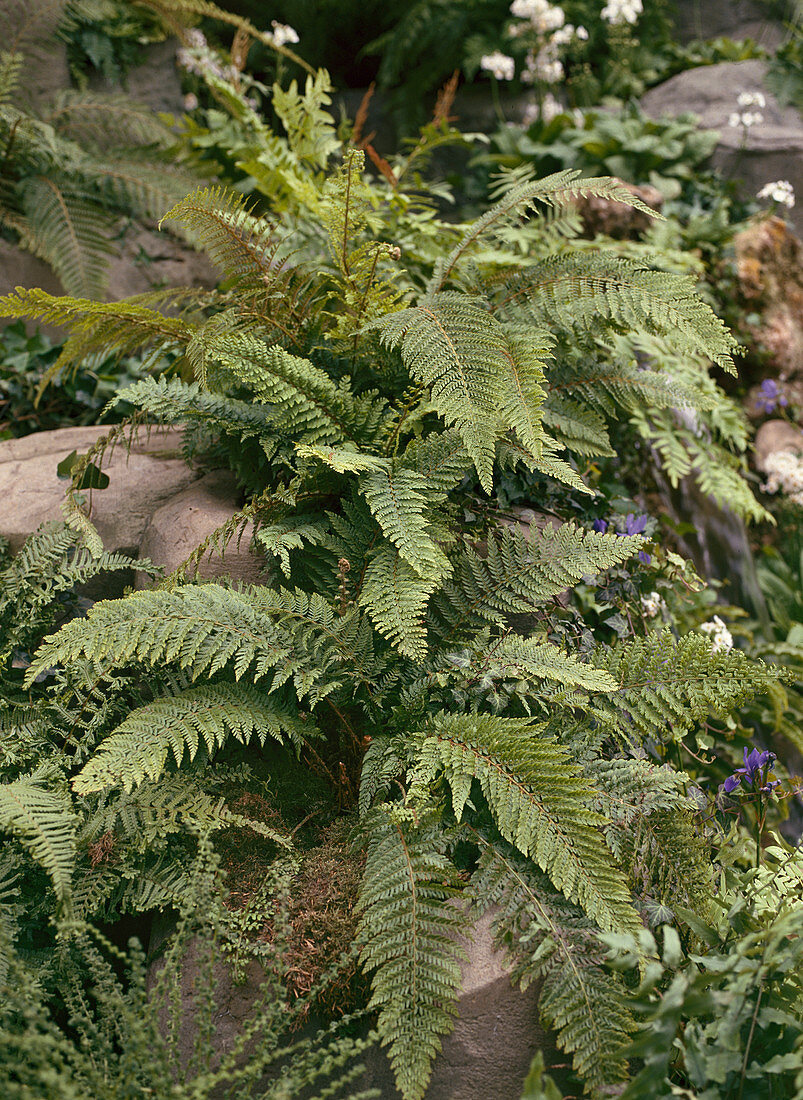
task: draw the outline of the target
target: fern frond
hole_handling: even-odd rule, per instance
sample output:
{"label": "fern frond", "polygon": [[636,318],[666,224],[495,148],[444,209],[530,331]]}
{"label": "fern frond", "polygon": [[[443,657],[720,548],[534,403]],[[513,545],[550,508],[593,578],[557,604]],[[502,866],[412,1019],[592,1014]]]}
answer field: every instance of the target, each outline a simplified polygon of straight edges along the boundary
{"label": "fern frond", "polygon": [[202,585],[188,585],[173,591],[151,591],[135,593],[122,600],[96,602],[84,619],[72,621],[44,641],[26,675],[30,683],[43,669],[87,658],[94,661],[113,661],[116,665],[138,662],[151,665],[173,663],[196,679],[203,674],[209,676],[230,664],[238,681],[247,673],[255,681],[272,673],[270,692],[291,678],[300,694],[334,690],[338,683],[338,666],[344,664],[343,674],[368,678],[373,655],[361,616],[341,616],[336,622],[333,610],[321,596],[281,592],[255,587],[237,591],[212,583]]}
{"label": "fern frond", "polygon": [[595,794],[572,761],[566,749],[542,728],[519,719],[470,714],[437,716],[423,735],[414,782],[427,785],[442,775],[450,787],[455,815],[461,821],[474,779],[478,781],[500,833],[523,854],[533,859],[570,901],[574,900],[603,930],[635,930],[641,925],[631,903],[626,881],[599,834],[605,820],[589,808]]}
{"label": "fern frond", "polygon": [[374,626],[381,635],[393,642],[401,654],[420,662],[426,656],[426,633],[424,614],[429,598],[437,583],[433,577],[422,577],[394,547],[385,544],[379,548],[366,569],[360,591],[360,604],[368,613]]}
{"label": "fern frond", "polygon": [[648,738],[677,739],[710,715],[723,717],[783,677],[783,671],[748,657],[739,650],[715,651],[704,634],[690,633],[676,641],[670,633],[657,631],[606,651],[598,650],[593,657],[595,666],[610,673],[620,683],[617,691],[595,701],[592,712],[597,719],[626,739],[638,738],[639,743]]}
{"label": "fern frond", "polygon": [[735,373],[732,356],[738,345],[722,321],[696,292],[693,277],[647,269],[626,258],[584,251],[550,257],[514,276],[503,288],[497,306],[501,316],[538,325],[547,325],[558,316],[575,327],[589,328],[600,318],[605,318],[626,328],[669,335],[677,353],[704,354],[723,369]]}
{"label": "fern frond", "polygon": [[429,502],[428,485],[423,476],[403,467],[373,470],[360,476],[359,489],[386,536],[397,549],[402,557],[424,580],[441,581],[451,570],[449,560],[433,539],[423,510]]}
{"label": "fern frond", "polygon": [[585,407],[578,402],[561,394],[550,392],[544,406],[542,414],[544,424],[551,430],[555,440],[569,450],[584,457],[599,457],[614,456],[617,452],[612,448],[604,418],[593,409]]}
{"label": "fern frond", "polygon": [[628,991],[621,977],[603,966],[606,948],[597,940],[594,926],[552,888],[551,884],[515,851],[473,833],[471,838],[480,842],[481,855],[469,889],[481,913],[494,906],[493,929],[513,965],[513,977],[524,986],[540,978],[539,1011],[543,1024],[556,1030],[558,1046],[573,1056],[573,1068],[595,1097],[610,1096],[627,1076],[626,1046],[636,1027],[628,1005]]}
{"label": "fern frond", "polygon": [[512,428],[538,443],[538,408],[543,397],[541,368],[537,351],[528,350],[525,343],[517,340],[514,349],[504,330],[474,298],[454,293],[443,293],[422,300],[418,305],[391,313],[376,324],[382,341],[390,347],[400,345],[405,366],[412,376],[429,388],[433,405],[447,423],[455,425],[487,491],[492,489],[494,446],[501,429]]}
{"label": "fern frond", "polygon": [[153,419],[164,424],[199,422],[214,430],[228,432],[242,439],[269,434],[275,420],[274,411],[256,403],[231,398],[203,389],[197,382],[187,383],[176,377],[144,378],[120,390],[110,404],[128,403],[140,409]]}
{"label": "fern frond", "polygon": [[75,834],[77,822],[65,785],[43,772],[35,772],[9,783],[0,784],[0,828],[17,836],[51,878],[56,895],[60,901],[68,906],[75,858]]}
{"label": "fern frond", "polygon": [[443,494],[456,487],[470,468],[471,462],[458,431],[452,429],[442,433],[433,433],[424,438],[411,440],[403,452],[402,463],[425,477],[431,492]]}
{"label": "fern frond", "polygon": [[488,540],[488,556],[484,559],[468,546],[456,561],[454,578],[431,600],[431,619],[439,634],[446,639],[460,635],[470,627],[492,623],[502,623],[507,615],[528,612],[575,584],[584,576],[595,575],[624,561],[639,550],[641,539],[598,534],[567,523],[556,529],[548,525],[541,530],[531,529],[529,540],[518,530],[504,530]]}
{"label": "fern frond", "polygon": [[161,217],[160,226],[166,221],[179,221],[190,234],[202,243],[211,260],[225,277],[235,281],[240,289],[259,286],[264,290],[266,284],[275,280],[279,244],[276,239],[274,226],[266,220],[253,215],[244,196],[222,187],[201,187],[184,197]]}
{"label": "fern frond", "polygon": [[87,195],[53,177],[38,176],[26,179],[23,200],[25,222],[20,231],[24,247],[51,265],[68,294],[100,298],[104,292],[108,257],[116,251],[108,236],[109,222]]}
{"label": "fern frond", "polygon": [[133,711],[101,744],[99,749],[73,780],[73,787],[79,795],[119,786],[128,792],[145,780],[158,780],[166,769],[170,753],[178,767],[186,759],[192,762],[202,745],[210,755],[231,737],[245,745],[255,737],[263,744],[269,736],[283,745],[286,736],[298,747],[312,730],[290,712],[248,685],[210,684],[155,701]]}
{"label": "fern frond", "polygon": [[378,1030],[404,1100],[422,1100],[429,1080],[431,1061],[441,1048],[440,1036],[451,1031],[461,976],[459,960],[466,956],[456,937],[467,928],[466,914],[458,905],[447,903],[459,894],[459,878],[443,852],[442,831],[429,813],[413,823],[408,810],[380,805],[366,816],[364,825],[368,840],[367,861],[357,907],[362,914],[357,933],[364,969],[374,972],[371,1008],[379,1009]]}
{"label": "fern frond", "polygon": [[535,181],[527,180],[514,182],[497,204],[471,225],[449,256],[437,263],[427,289],[427,295],[439,292],[449,279],[456,265],[485,233],[527,213],[539,202],[551,207],[564,207],[580,198],[592,195],[623,203],[636,208],[652,217],[661,217],[632,193],[621,181],[611,177],[581,178],[578,170],[566,170]]}
{"label": "fern frond", "polygon": [[490,650],[481,657],[482,666],[487,676],[527,680],[531,678],[554,681],[568,687],[575,687],[594,692],[616,691],[619,683],[609,673],[582,662],[573,654],[563,652],[559,647],[536,636],[527,638],[511,635],[493,644]]}

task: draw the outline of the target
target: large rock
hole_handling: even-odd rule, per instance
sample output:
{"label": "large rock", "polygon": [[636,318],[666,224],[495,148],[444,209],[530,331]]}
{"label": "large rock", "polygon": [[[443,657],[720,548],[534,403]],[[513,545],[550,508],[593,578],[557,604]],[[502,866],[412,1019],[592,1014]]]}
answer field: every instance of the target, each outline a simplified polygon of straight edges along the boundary
{"label": "large rock", "polygon": [[[642,108],[653,117],[693,112],[698,116],[701,128],[719,130],[720,137],[711,162],[725,177],[741,180],[746,194],[753,196],[768,182],[786,178],[800,199],[789,215],[799,232],[803,231],[803,119],[794,106],[782,107],[762,83],[768,66],[759,59],[700,67],[680,73],[645,94],[641,101]],[[761,110],[763,122],[747,129],[729,126],[730,115],[738,110],[737,99],[739,93],[761,91],[767,103]]]}
{"label": "large rock", "polygon": [[[443,1038],[443,1048],[435,1063],[425,1100],[520,1100],[523,1082],[535,1052],[542,1049],[547,1067],[566,1060],[558,1057],[553,1038],[538,1025],[538,984],[533,985],[524,993],[513,987],[501,953],[494,948],[490,916],[485,916],[474,926],[468,961],[463,964],[463,988],[458,1001],[458,1014],[453,1032]],[[180,978],[181,997],[184,1007],[175,1046],[180,1064],[190,1064],[196,1038],[192,1007],[197,991],[208,988],[211,964],[215,1003],[213,1014],[216,1049],[221,1057],[231,1051],[259,1001],[263,974],[256,962],[246,965],[240,984],[234,981],[229,966],[221,961],[211,961],[192,944],[184,957]],[[379,1089],[382,1100],[400,1100],[384,1050],[374,1048],[361,1058],[368,1068],[358,1087]],[[167,933],[163,921],[155,924],[151,950],[164,944]],[[153,986],[162,964],[156,961],[151,968],[148,985]]]}
{"label": "large rock", "polygon": [[776,419],[768,421],[761,426],[757,432],[754,445],[756,466],[763,472],[768,472],[768,461],[775,455],[781,453],[803,454],[803,431],[796,426],[784,420]]}
{"label": "large rock", "polygon": [[5,49],[7,43],[16,42],[26,57],[20,78],[19,93],[25,105],[36,107],[47,101],[57,92],[68,87],[70,83],[65,44],[56,34],[61,17],[63,5],[55,0],[0,0],[0,41]]}
{"label": "large rock", "polygon": [[767,7],[756,0],[676,0],[673,5],[674,27],[677,36],[683,44],[695,39],[707,39],[724,36],[736,40],[750,38],[771,52],[783,41],[784,33],[782,25],[776,21],[767,19]]}
{"label": "large rock", "polygon": [[[233,474],[223,469],[209,473],[173,496],[152,514],[139,547],[140,557],[147,558],[171,573],[204,541],[231,518],[237,509],[237,485]],[[205,580],[226,576],[247,584],[258,583],[262,576],[262,561],[249,550],[254,526],[250,523],[233,537],[222,554],[212,547],[199,564],[198,575]],[[140,587],[148,582],[143,578],[138,583]]]}
{"label": "large rock", "polygon": [[[179,44],[176,39],[171,38],[166,41],[149,45],[144,54],[142,62],[128,71],[122,82],[125,91],[133,101],[146,105],[156,112],[166,112],[176,115],[183,113],[183,97],[180,77],[176,63],[176,52]],[[91,76],[90,86],[93,90],[109,94],[120,94],[120,86],[100,76]]]}
{"label": "large rock", "polygon": [[[180,457],[181,432],[155,429],[148,436],[143,430],[135,438],[129,454],[121,443],[102,464],[110,480],[108,488],[92,492],[92,517],[107,550],[137,553],[151,515],[163,504],[194,482],[200,476]],[[0,534],[9,540],[12,550],[17,550],[28,536],[43,522],[63,519],[61,505],[64,500],[66,483],[57,477],[57,465],[72,452],[84,453],[109,429],[107,425],[41,432],[23,438],[0,442],[0,497],[3,501]]]}

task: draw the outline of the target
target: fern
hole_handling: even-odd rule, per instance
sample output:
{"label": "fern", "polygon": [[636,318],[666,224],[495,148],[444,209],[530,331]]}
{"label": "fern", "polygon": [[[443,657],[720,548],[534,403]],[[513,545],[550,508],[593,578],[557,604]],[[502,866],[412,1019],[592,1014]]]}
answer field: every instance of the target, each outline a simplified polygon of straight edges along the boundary
{"label": "fern", "polygon": [[0,828],[17,836],[49,875],[56,896],[63,905],[65,914],[69,914],[71,881],[75,859],[75,832],[77,824],[66,788],[43,769],[9,783],[0,784]]}
{"label": "fern", "polygon": [[475,715],[437,717],[423,737],[415,777],[419,784],[430,784],[441,773],[451,788],[453,809],[459,822],[463,816],[474,779],[478,781],[501,835],[544,870],[569,900],[575,900],[603,930],[634,930],[639,926],[623,876],[614,864],[598,833],[603,820],[589,808],[593,793],[571,763],[566,750],[542,730],[523,720]]}
{"label": "fern", "polygon": [[452,638],[485,623],[501,623],[506,615],[531,611],[533,607],[547,602],[583,577],[624,561],[638,550],[641,540],[598,534],[565,524],[557,529],[546,527],[540,531],[532,531],[529,540],[519,530],[504,530],[488,543],[488,557],[484,560],[472,549],[466,548],[456,562],[454,579],[435,595],[432,604],[432,623],[443,637]]}
{"label": "fern", "polygon": [[450,1031],[460,979],[459,961],[466,954],[455,937],[467,927],[465,911],[448,902],[459,894],[459,879],[443,853],[441,835],[431,813],[415,818],[400,808],[376,807],[364,821],[368,834],[367,860],[358,906],[362,915],[357,935],[364,967],[375,972],[371,1006],[379,1009],[380,1032],[404,1100],[421,1100],[430,1077],[430,1064],[441,1045],[439,1036]]}
{"label": "fern", "polygon": [[513,976],[524,986],[540,979],[539,1012],[544,1025],[555,1029],[559,1046],[572,1055],[574,1069],[595,1096],[610,1095],[627,1077],[626,1049],[635,1028],[624,981],[603,966],[605,947],[597,940],[595,927],[553,889],[518,853],[475,834],[482,854],[469,891],[480,913],[493,907],[493,929],[513,965]]}
{"label": "fern", "polygon": [[210,754],[223,745],[230,736],[245,744],[254,736],[263,744],[268,736],[282,744],[286,735],[299,746],[312,730],[291,713],[244,685],[217,684],[186,690],[175,696],[157,700],[134,711],[103,741],[99,750],[75,778],[72,786],[80,794],[107,789],[118,785],[128,792],[145,780],[158,780],[166,769],[169,752],[177,767],[186,758],[192,761],[202,743]]}

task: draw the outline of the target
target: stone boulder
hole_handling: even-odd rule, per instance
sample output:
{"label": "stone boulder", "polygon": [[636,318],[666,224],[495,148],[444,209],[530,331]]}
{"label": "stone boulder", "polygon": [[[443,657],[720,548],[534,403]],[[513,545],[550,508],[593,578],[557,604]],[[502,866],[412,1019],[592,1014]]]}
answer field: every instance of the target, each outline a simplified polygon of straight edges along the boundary
{"label": "stone boulder", "polygon": [[[133,101],[148,106],[154,111],[180,115],[183,111],[183,97],[180,77],[176,63],[176,52],[179,45],[177,39],[171,38],[165,41],[148,45],[140,64],[130,69],[123,79],[123,89]],[[90,87],[95,91],[107,94],[121,94],[120,86],[96,74],[90,78]]]}
{"label": "stone boulder", "polygon": [[676,0],[673,5],[674,29],[679,40],[684,44],[696,39],[708,39],[722,36],[737,40],[750,38],[769,51],[773,51],[783,42],[784,30],[779,22],[767,19],[767,7],[757,0]]}
{"label": "stone boulder", "polygon": [[[234,515],[238,493],[235,476],[224,469],[207,474],[175,494],[152,514],[139,546],[139,556],[150,559],[170,574],[206,539]],[[235,535],[221,554],[213,548],[200,562],[198,574],[202,579],[215,579],[224,575],[247,584],[260,583],[263,570],[262,561],[249,550],[254,526],[249,522],[243,531]],[[138,587],[147,586],[148,578],[140,577]]]}
{"label": "stone boulder", "polygon": [[[692,112],[699,117],[701,128],[719,130],[720,139],[712,157],[712,164],[724,177],[741,180],[746,194],[753,197],[766,183],[780,179],[789,180],[798,196],[803,196],[803,118],[794,106],[782,107],[763,84],[768,64],[758,59],[700,67],[680,73],[645,94],[640,103],[647,114],[654,117]],[[764,121],[747,129],[729,126],[730,115],[737,110],[737,98],[740,93],[758,91],[765,96],[766,106],[760,110]],[[803,232],[803,202],[799,201],[788,215],[799,232]]]}
{"label": "stone boulder", "polygon": [[[523,1083],[534,1055],[540,1048],[548,1068],[559,1060],[553,1038],[542,1029],[538,1020],[539,985],[533,984],[524,993],[512,986],[502,953],[495,948],[491,931],[492,915],[486,915],[474,925],[471,942],[466,945],[469,957],[462,967],[463,987],[458,1001],[455,1028],[442,1042],[442,1051],[435,1061],[431,1081],[424,1100],[520,1100]],[[364,1087],[379,1088],[383,1100],[400,1100],[387,1059],[380,1049],[367,1056],[368,1067]]]}
{"label": "stone boulder", "polygon": [[[532,984],[525,993],[513,987],[501,953],[494,948],[489,914],[475,923],[471,942],[466,944],[469,957],[462,967],[463,983],[454,1030],[442,1039],[442,1052],[435,1060],[431,1081],[423,1100],[520,1100],[523,1083],[535,1052],[542,1049],[548,1070],[560,1079],[554,1065],[566,1059],[557,1052],[552,1035],[545,1033],[538,1023],[539,985]],[[234,981],[229,964],[212,960],[191,944],[182,963],[179,983],[184,1007],[175,1046],[179,1062],[185,1067],[192,1059],[195,1041],[193,1005],[195,993],[209,987],[210,965],[215,1002],[213,1013],[216,1048],[221,1058],[231,1051],[259,1001],[263,973],[257,962],[246,963],[240,983]],[[361,1057],[367,1070],[355,1088],[378,1089],[383,1100],[401,1100],[385,1052],[377,1046]],[[150,954],[162,949],[170,932],[164,919],[154,923]],[[153,989],[162,963],[152,963],[147,984]]]}
{"label": "stone boulder", "polygon": [[[150,518],[159,507],[198,479],[198,473],[189,467],[181,456],[181,435],[179,431],[153,429],[148,436],[143,430],[135,437],[129,453],[119,444],[103,463],[103,469],[110,479],[108,488],[92,492],[92,518],[107,550],[137,554]],[[3,501],[0,534],[9,540],[12,551],[16,551],[28,536],[44,522],[63,519],[61,505],[65,497],[66,483],[57,476],[57,465],[72,452],[84,453],[109,430],[107,425],[53,430],[0,442],[0,497]]]}

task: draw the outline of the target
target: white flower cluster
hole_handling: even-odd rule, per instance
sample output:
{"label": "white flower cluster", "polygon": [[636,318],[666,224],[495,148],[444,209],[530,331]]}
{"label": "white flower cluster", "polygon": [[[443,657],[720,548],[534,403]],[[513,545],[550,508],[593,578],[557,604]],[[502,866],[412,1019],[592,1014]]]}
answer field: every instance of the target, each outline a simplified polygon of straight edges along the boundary
{"label": "white flower cluster", "polygon": [[792,451],[780,451],[769,455],[764,463],[764,469],[769,478],[763,488],[766,493],[775,493],[782,490],[793,503],[803,506],[803,454]]}
{"label": "white flower cluster", "polygon": [[551,92],[547,92],[540,104],[534,102],[527,105],[524,110],[521,120],[526,128],[538,120],[547,123],[567,110],[556,98]]}
{"label": "white flower cluster", "polygon": [[484,70],[489,71],[498,80],[513,80],[515,73],[515,63],[513,58],[504,54],[501,51],[497,50],[488,55],[483,55],[480,62],[480,67]]}
{"label": "white flower cluster", "polygon": [[741,127],[748,129],[752,126],[763,122],[763,116],[760,110],[744,110],[751,107],[766,108],[766,101],[764,95],[760,92],[742,92],[737,99],[737,105],[743,110],[732,113],[729,117],[729,126],[734,128]]}
{"label": "white flower cluster", "polygon": [[232,65],[223,65],[220,56],[213,48],[209,46],[203,33],[196,28],[192,28],[186,32],[186,47],[179,48],[176,53],[177,63],[188,72],[205,79],[213,77],[229,83],[236,82],[239,76],[238,70]]}
{"label": "white flower cluster", "polygon": [[537,45],[530,49],[525,58],[525,66],[520,77],[524,83],[536,83],[555,84],[564,77],[564,69],[558,51],[576,39],[583,41],[588,40],[588,32],[583,26],[575,27],[565,22],[565,14],[562,8],[545,0],[514,0],[510,8],[511,14],[522,21],[511,28],[509,33],[513,38],[533,33],[537,38]]}
{"label": "white flower cluster", "polygon": [[602,19],[612,25],[619,25],[623,23],[635,24],[643,11],[643,5],[642,0],[609,0],[600,13]]}
{"label": "white flower cluster", "polygon": [[273,30],[270,36],[274,45],[280,47],[284,46],[288,43],[294,44],[299,42],[299,37],[296,31],[288,25],[279,23],[275,20],[272,20],[272,26]]}
{"label": "white flower cluster", "polygon": [[720,617],[715,615],[712,620],[702,624],[699,628],[700,631],[709,634],[713,652],[723,651],[727,653],[733,648],[733,637],[724,622]]}
{"label": "white flower cluster", "polygon": [[775,202],[783,205],[791,209],[795,204],[795,196],[792,184],[786,180],[779,180],[774,182],[768,183],[756,194],[759,199],[769,199]]}
{"label": "white flower cluster", "polygon": [[643,614],[648,618],[654,618],[661,613],[666,610],[666,605],[664,600],[657,591],[653,591],[646,596],[639,597]]}

